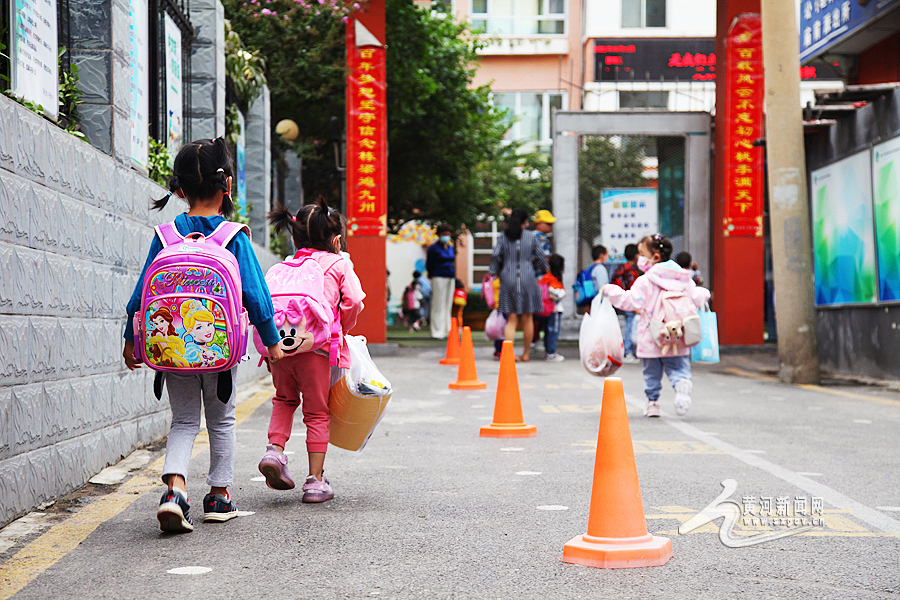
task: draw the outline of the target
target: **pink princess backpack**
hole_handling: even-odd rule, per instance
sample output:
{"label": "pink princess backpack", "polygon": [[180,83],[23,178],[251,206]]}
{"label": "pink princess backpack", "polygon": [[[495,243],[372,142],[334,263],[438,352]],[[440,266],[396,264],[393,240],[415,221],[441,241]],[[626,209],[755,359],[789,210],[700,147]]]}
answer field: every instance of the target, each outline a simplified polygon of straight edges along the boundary
{"label": "pink princess backpack", "polygon": [[[242,304],[242,284],[237,257],[225,248],[240,231],[251,234],[246,225],[226,221],[207,237],[200,233],[181,236],[173,222],[156,227],[156,233],[164,246],[148,267],[143,284],[140,308],[134,316],[135,350],[137,358],[158,372],[186,373],[227,372],[245,358],[249,331],[249,316]],[[231,388],[231,377],[220,378],[220,399],[227,403]],[[158,398],[161,394],[162,378],[158,376],[154,386]]]}
{"label": "pink princess backpack", "polygon": [[[293,257],[271,267],[266,274],[265,280],[271,294],[275,311],[274,319],[281,339],[279,344],[286,357],[324,348],[329,350],[331,367],[337,365],[340,352],[340,324],[337,307],[329,308],[325,293],[325,271],[311,252],[301,250]],[[261,363],[267,355],[267,349],[255,328],[253,338],[256,347],[262,356]],[[343,258],[336,257],[330,267]]]}

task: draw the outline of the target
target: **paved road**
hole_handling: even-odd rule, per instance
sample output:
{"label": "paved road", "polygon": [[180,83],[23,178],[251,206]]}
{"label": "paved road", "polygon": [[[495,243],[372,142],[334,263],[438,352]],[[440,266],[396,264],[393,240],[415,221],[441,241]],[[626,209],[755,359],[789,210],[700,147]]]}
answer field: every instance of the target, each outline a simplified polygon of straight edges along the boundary
{"label": "paved road", "polygon": [[[491,420],[498,370],[488,348],[477,348],[479,377],[488,383],[487,391],[449,391],[456,368],[438,365],[441,348],[412,348],[377,361],[396,389],[389,411],[366,449],[358,455],[331,448],[325,467],[337,497],[324,505],[301,505],[299,491],[275,492],[257,480],[256,464],[264,448],[269,409],[266,387],[244,390],[239,416],[235,498],[240,509],[254,513],[223,524],[198,524],[193,534],[161,535],[153,514],[163,489],[151,467],[162,453],[156,448],[150,462],[119,486],[88,486],[45,512],[0,533],[12,545],[0,555],[0,599],[21,587],[15,599],[80,598],[510,598],[899,598],[900,514],[898,440],[900,394],[866,387],[800,388],[727,365],[695,367],[694,407],[686,418],[673,417],[671,388],[664,390],[662,419],[646,419],[639,414],[643,401],[640,365],[621,368],[649,531],[671,537],[675,558],[660,568],[605,570],[561,563],[563,544],[586,531],[603,380],[587,375],[572,353],[565,363],[534,362],[517,366],[526,423],[537,425],[538,437],[516,440],[480,439],[478,429]],[[731,501],[746,507],[745,498],[772,498],[772,517],[778,504],[821,505],[824,527],[751,547],[727,548],[713,523],[681,536],[677,527],[712,502],[728,478],[737,482]],[[198,508],[208,456],[201,444],[189,482],[189,493]],[[305,475],[300,419],[289,445],[294,476]],[[739,524],[731,539],[744,540],[773,529]],[[204,567],[210,571],[190,576],[167,573],[180,567]]]}

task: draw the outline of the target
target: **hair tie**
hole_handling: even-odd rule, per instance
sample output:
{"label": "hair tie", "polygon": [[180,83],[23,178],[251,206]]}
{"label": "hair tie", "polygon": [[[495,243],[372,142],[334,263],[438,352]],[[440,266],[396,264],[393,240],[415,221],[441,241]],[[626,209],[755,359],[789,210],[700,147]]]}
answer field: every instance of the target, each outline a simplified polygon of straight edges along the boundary
{"label": "hair tie", "polygon": [[217,169],[216,173],[224,173],[224,169],[222,168],[218,168],[220,169]]}

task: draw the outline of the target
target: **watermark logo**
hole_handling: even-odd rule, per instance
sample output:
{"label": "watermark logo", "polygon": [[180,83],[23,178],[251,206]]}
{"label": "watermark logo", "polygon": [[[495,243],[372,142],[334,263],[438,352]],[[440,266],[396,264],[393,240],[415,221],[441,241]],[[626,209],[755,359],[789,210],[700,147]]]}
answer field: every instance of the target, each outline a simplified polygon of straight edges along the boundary
{"label": "watermark logo", "polygon": [[[737,548],[752,546],[808,531],[816,527],[824,527],[824,500],[818,497],[758,496],[749,495],[741,497],[741,504],[729,499],[737,490],[737,482],[732,479],[722,480],[723,491],[717,498],[693,517],[681,525],[678,530],[679,534],[685,535],[706,524],[724,518],[719,528],[719,539],[726,547]],[[778,527],[777,531],[767,531],[749,535],[738,535],[734,533],[734,527],[739,524],[746,528],[769,527]]]}

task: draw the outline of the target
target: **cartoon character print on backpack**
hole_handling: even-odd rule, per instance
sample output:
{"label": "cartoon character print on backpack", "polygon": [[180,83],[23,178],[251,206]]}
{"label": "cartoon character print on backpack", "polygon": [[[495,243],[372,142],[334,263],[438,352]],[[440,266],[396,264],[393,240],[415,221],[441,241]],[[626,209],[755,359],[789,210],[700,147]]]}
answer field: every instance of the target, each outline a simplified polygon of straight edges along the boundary
{"label": "cartoon character print on backpack", "polygon": [[225,364],[230,354],[225,334],[222,330],[224,326],[224,315],[220,306],[212,301],[204,302],[195,298],[174,298],[167,301],[161,300],[150,304],[147,309],[146,336],[146,352],[156,366],[173,368],[204,367],[214,368]]}
{"label": "cartoon character print on backpack", "polygon": [[317,311],[316,307],[310,304],[298,302],[297,298],[291,298],[285,301],[280,297],[275,303],[275,321],[280,337],[279,345],[286,356],[309,351],[321,346],[330,337],[330,332],[326,326],[327,316]]}

